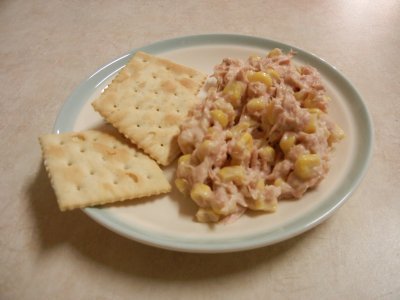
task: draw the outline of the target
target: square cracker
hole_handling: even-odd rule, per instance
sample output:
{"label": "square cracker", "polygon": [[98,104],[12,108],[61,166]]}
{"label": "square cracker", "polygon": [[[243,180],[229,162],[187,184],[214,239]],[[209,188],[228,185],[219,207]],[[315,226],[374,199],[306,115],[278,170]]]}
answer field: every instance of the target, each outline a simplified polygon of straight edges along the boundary
{"label": "square cracker", "polygon": [[169,192],[171,187],[157,163],[134,148],[127,145],[123,138],[109,133],[94,130],[77,133],[49,134],[39,138],[44,158],[44,163],[57,198],[59,206],[62,211],[71,209],[116,202],[129,199]]}
{"label": "square cracker", "polygon": [[126,66],[120,71],[116,77],[100,96],[92,104],[95,110],[101,114],[104,118],[136,145],[162,165],[168,165],[179,155],[180,151],[177,141],[177,137],[180,132],[179,127],[187,115],[189,110],[198,102],[196,95],[207,77],[198,71],[175,63],[168,60],[150,55],[143,52],[137,52]]}

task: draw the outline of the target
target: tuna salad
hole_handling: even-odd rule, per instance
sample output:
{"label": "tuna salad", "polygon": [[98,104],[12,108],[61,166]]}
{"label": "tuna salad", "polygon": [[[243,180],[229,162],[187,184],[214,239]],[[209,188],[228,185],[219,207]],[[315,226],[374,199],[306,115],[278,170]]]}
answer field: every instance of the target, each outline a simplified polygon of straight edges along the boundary
{"label": "tuna salad", "polygon": [[259,211],[273,212],[277,209],[278,199],[298,199],[308,190],[317,186],[327,173],[329,168],[329,157],[335,143],[342,139],[344,135],[343,131],[327,114],[329,100],[320,75],[316,69],[310,66],[300,66],[293,63],[294,52],[284,53],[279,49],[273,49],[265,57],[251,56],[245,61],[231,58],[226,58],[214,68],[214,72],[205,83],[203,99],[197,107],[190,112],[188,117],[182,125],[178,141],[183,155],[179,158],[175,183],[180,192],[189,196],[199,207],[195,218],[200,222],[232,222],[241,216],[247,209]]}

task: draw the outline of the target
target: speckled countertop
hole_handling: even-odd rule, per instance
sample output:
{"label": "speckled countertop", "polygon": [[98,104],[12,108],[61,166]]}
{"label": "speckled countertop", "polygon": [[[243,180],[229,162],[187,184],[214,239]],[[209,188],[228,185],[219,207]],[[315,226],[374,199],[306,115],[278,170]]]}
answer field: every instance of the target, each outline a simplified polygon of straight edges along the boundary
{"label": "speckled countertop", "polygon": [[[400,136],[397,131],[400,126],[400,33],[400,1],[395,1],[129,1],[4,1],[0,2],[0,114],[1,154],[0,265],[0,299],[400,299],[400,158]],[[307,233],[275,245],[245,252],[225,254],[188,254],[152,248],[124,238],[99,225],[80,211],[59,213],[54,195],[42,165],[38,136],[51,131],[57,114],[65,100],[77,85],[100,66],[131,49],[164,39],[186,35],[215,32],[247,34],[277,40],[312,52],[336,66],[356,87],[362,96],[373,119],[375,133],[374,154],[363,182],[346,203],[327,221]]]}

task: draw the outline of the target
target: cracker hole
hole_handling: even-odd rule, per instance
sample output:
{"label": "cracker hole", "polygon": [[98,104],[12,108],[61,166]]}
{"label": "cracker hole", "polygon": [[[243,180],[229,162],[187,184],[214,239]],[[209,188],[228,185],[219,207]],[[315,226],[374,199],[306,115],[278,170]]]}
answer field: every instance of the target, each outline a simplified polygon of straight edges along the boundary
{"label": "cracker hole", "polygon": [[67,165],[70,166],[72,166],[72,162],[70,161],[68,161]]}
{"label": "cracker hole", "polygon": [[126,174],[135,182],[138,182],[139,180],[138,176],[135,174],[130,172]]}
{"label": "cracker hole", "polygon": [[139,108],[140,107],[136,106],[135,109],[138,110]]}
{"label": "cracker hole", "polygon": [[192,79],[192,78],[195,76],[191,75],[188,77]]}
{"label": "cracker hole", "polygon": [[151,175],[147,174],[146,177],[147,179],[151,179],[153,177]]}
{"label": "cracker hole", "polygon": [[145,59],[142,60],[143,63],[147,63],[147,60]]}
{"label": "cracker hole", "polygon": [[154,91],[154,94],[158,95],[158,91]]}
{"label": "cracker hole", "polygon": [[81,190],[81,186],[77,185],[79,186],[76,186],[76,188],[79,192]]}
{"label": "cracker hole", "polygon": [[157,125],[159,126],[157,127],[161,129],[163,127],[161,125]]}
{"label": "cracker hole", "polygon": [[115,108],[117,108],[117,105],[115,104],[112,106]]}
{"label": "cracker hole", "polygon": [[136,127],[140,128],[140,124],[137,124]]}
{"label": "cracker hole", "polygon": [[83,153],[86,151],[86,150],[82,148],[81,150],[80,148],[80,152]]}
{"label": "cracker hole", "polygon": [[161,109],[157,108],[156,111],[159,112],[160,110]]}
{"label": "cracker hole", "polygon": [[64,145],[64,141],[60,141],[60,145]]}
{"label": "cracker hole", "polygon": [[112,148],[115,149],[117,148],[117,145],[113,145]]}
{"label": "cracker hole", "polygon": [[95,173],[92,169],[89,173],[90,175],[94,175]]}
{"label": "cracker hole", "polygon": [[177,93],[175,91],[174,96],[177,96]]}
{"label": "cracker hole", "polygon": [[178,113],[180,113],[180,110],[178,109],[175,111]]}
{"label": "cracker hole", "polygon": [[154,80],[155,79],[158,77],[155,75],[152,76]]}
{"label": "cracker hole", "polygon": [[164,147],[164,144],[160,144],[161,147]]}
{"label": "cracker hole", "polygon": [[114,185],[117,185],[118,183],[117,179],[116,181],[115,179],[113,182]]}

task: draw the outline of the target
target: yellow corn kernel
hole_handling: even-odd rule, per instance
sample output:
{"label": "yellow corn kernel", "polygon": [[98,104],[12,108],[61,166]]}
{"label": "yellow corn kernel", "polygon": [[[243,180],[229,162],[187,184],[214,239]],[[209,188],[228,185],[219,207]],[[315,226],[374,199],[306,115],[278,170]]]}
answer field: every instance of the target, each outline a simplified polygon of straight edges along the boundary
{"label": "yellow corn kernel", "polygon": [[175,178],[175,184],[178,190],[183,194],[188,194],[189,192],[189,185],[187,181],[187,180],[181,178],[177,178],[176,180]]}
{"label": "yellow corn kernel", "polygon": [[282,53],[281,49],[277,48],[275,48],[269,52],[267,56],[269,57],[269,58],[278,56],[282,54]]}
{"label": "yellow corn kernel", "polygon": [[205,160],[204,159],[210,152],[213,148],[214,143],[213,145],[212,141],[208,140],[204,140],[200,145],[197,151],[197,158],[201,161]]}
{"label": "yellow corn kernel", "polygon": [[247,73],[247,79],[251,82],[261,82],[265,84],[268,87],[272,86],[272,79],[270,75],[268,73],[259,71],[260,72],[253,72],[251,71]]}
{"label": "yellow corn kernel", "polygon": [[276,116],[274,112],[274,107],[273,103],[269,103],[266,108],[265,116],[263,116],[270,125],[273,125],[276,121]]}
{"label": "yellow corn kernel", "polygon": [[275,212],[277,208],[277,206],[275,202],[268,202],[262,199],[258,199],[254,200],[248,201],[249,208],[253,210],[260,211]]}
{"label": "yellow corn kernel", "polygon": [[295,92],[294,94],[294,98],[295,96],[296,100],[301,102],[302,101],[306,98],[308,93],[302,90],[298,92]]}
{"label": "yellow corn kernel", "polygon": [[192,189],[191,190],[190,195],[193,201],[202,207],[207,206],[209,201],[212,197],[213,193],[211,189],[208,185],[201,183],[195,183]]}
{"label": "yellow corn kernel", "polygon": [[230,131],[233,133],[231,134],[237,135],[242,133],[246,131],[250,126],[251,125],[247,122],[241,122],[236,125],[232,127]]}
{"label": "yellow corn kernel", "polygon": [[185,154],[187,155],[183,155],[179,157],[178,162],[179,165],[185,164],[189,164],[191,159],[191,154]]}
{"label": "yellow corn kernel", "polygon": [[308,123],[305,127],[304,130],[304,132],[309,133],[315,133],[316,131],[316,126],[317,120],[316,122],[317,117],[316,114],[310,114],[310,118]]}
{"label": "yellow corn kernel", "polygon": [[255,113],[255,112],[263,110],[265,107],[265,103],[263,98],[261,97],[257,98],[254,98],[249,101],[246,106],[247,110],[251,113]]}
{"label": "yellow corn kernel", "polygon": [[249,61],[256,62],[261,60],[261,57],[257,55],[254,54],[249,57]]}
{"label": "yellow corn kernel", "polygon": [[239,166],[230,166],[222,168],[218,171],[218,175],[222,181],[227,182],[232,181],[236,183],[237,184],[241,184],[243,181],[245,177],[245,171],[243,167]]}
{"label": "yellow corn kernel", "polygon": [[220,217],[220,216],[211,209],[209,208],[201,208],[197,211],[196,215],[196,219],[200,222],[206,223],[213,222],[218,222]]}
{"label": "yellow corn kernel", "polygon": [[209,127],[207,130],[206,135],[207,136],[213,137],[214,136],[217,134],[217,130],[213,127]]}
{"label": "yellow corn kernel", "polygon": [[285,134],[281,139],[279,144],[280,146],[280,147],[285,154],[289,152],[290,149],[294,146],[296,141],[296,137],[293,135],[289,134]]}
{"label": "yellow corn kernel", "polygon": [[256,184],[256,189],[260,191],[264,190],[265,186],[264,181],[265,180],[259,179]]}
{"label": "yellow corn kernel", "polygon": [[280,77],[279,73],[275,70],[273,68],[269,68],[268,67],[267,72],[271,77],[275,79],[279,79]]}
{"label": "yellow corn kernel", "polygon": [[272,163],[275,159],[275,149],[270,146],[265,146],[260,149],[259,152],[258,152],[261,158],[269,163]]}
{"label": "yellow corn kernel", "polygon": [[283,182],[284,182],[282,178],[278,177],[280,178],[275,179],[274,184],[274,186],[278,187],[282,186]]}
{"label": "yellow corn kernel", "polygon": [[231,103],[234,108],[235,108],[239,107],[241,103],[241,99],[245,91],[244,87],[241,83],[236,81],[232,81],[226,85],[223,91],[223,94],[227,96],[227,101]]}
{"label": "yellow corn kernel", "polygon": [[239,147],[248,149],[250,152],[253,148],[253,139],[250,133],[246,132],[240,137],[240,138],[237,143]]}
{"label": "yellow corn kernel", "polygon": [[319,116],[323,113],[320,109],[316,108],[309,108],[307,109],[310,114],[317,114],[315,115]]}
{"label": "yellow corn kernel", "polygon": [[331,100],[331,98],[329,96],[325,95],[322,97],[325,102],[330,102]]}
{"label": "yellow corn kernel", "polygon": [[314,168],[320,165],[321,161],[319,155],[317,154],[303,154],[298,157],[295,164],[294,171],[295,175],[298,177],[303,180],[307,180],[311,178],[315,175],[315,171]]}
{"label": "yellow corn kernel", "polygon": [[221,110],[217,109],[215,109],[210,112],[211,116],[215,123],[216,122],[217,122],[224,128],[228,125],[229,119],[228,120],[228,115]]}
{"label": "yellow corn kernel", "polygon": [[343,139],[345,135],[343,130],[337,125],[336,124],[333,130],[329,136],[328,139],[328,143],[330,147],[333,143],[334,143],[339,141]]}
{"label": "yellow corn kernel", "polygon": [[316,107],[315,96],[312,94],[308,94],[308,96],[304,99],[303,106],[306,108],[314,108]]}

